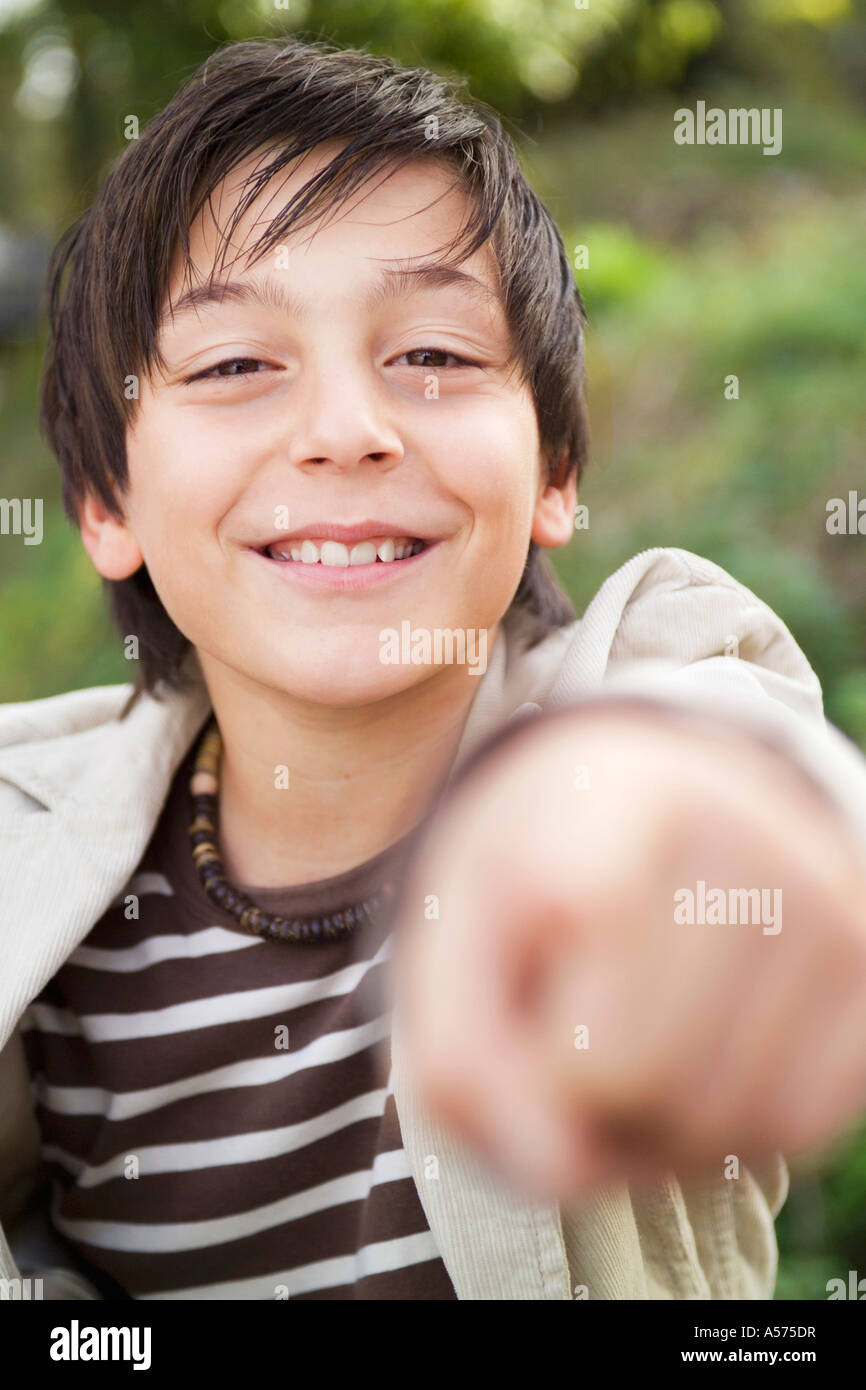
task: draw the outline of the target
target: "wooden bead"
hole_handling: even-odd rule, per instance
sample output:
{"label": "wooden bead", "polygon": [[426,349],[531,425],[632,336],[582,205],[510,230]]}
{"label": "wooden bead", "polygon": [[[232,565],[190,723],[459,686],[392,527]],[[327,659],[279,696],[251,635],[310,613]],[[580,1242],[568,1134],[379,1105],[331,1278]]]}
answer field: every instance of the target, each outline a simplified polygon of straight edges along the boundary
{"label": "wooden bead", "polygon": [[217,847],[212,844],[196,845],[192,851],[192,857],[197,866],[209,863],[216,864],[220,864],[221,860]]}

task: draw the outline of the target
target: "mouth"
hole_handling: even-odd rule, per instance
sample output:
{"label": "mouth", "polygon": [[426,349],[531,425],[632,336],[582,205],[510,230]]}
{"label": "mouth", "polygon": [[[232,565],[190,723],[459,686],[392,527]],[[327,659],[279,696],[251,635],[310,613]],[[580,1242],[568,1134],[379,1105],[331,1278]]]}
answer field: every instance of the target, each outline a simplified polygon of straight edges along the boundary
{"label": "mouth", "polygon": [[382,535],[350,543],[322,538],[289,539],[275,542],[257,550],[264,558],[281,565],[341,569],[400,564],[423,552],[435,543],[420,538]]}
{"label": "mouth", "polygon": [[[306,590],[343,594],[382,588],[426,566],[429,556],[435,552],[441,541],[373,527],[353,528],[354,534],[345,535],[348,528],[328,527],[332,535],[315,534],[311,527],[306,535],[278,538],[263,546],[249,547],[249,553],[280,581]],[[344,531],[345,539],[334,538],[333,531]]]}

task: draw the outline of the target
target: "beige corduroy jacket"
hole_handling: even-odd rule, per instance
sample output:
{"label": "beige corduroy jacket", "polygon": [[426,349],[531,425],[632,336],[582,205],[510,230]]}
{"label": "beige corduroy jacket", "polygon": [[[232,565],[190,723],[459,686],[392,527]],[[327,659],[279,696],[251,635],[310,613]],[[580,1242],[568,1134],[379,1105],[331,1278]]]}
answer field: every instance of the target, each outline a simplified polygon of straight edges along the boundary
{"label": "beige corduroy jacket", "polygon": [[[76,1268],[72,1251],[53,1230],[35,1251],[20,1214],[39,1164],[39,1139],[18,1023],[26,1007],[84,938],[133,875],[154,829],[175,771],[210,710],[202,683],[193,691],[163,699],[144,697],[120,720],[131,686],[99,687],[0,708],[0,1216],[15,1214],[0,1236],[0,1280],[41,1275],[45,1298],[100,1297]],[[520,649],[511,619],[500,628],[472,704],[454,766],[517,712],[639,693],[674,708],[700,709],[769,739],[829,795],[866,851],[866,760],[852,744],[824,721],[819,684],[801,650],[773,611],[720,568],[685,551],[658,549],[636,555],[605,582],[581,618],[528,651]],[[777,1261],[774,1219],[787,1194],[788,1173],[781,1155],[771,1155],[732,1180],[721,1178],[690,1187],[671,1179],[643,1192],[613,1186],[571,1208],[516,1199],[470,1150],[428,1113],[404,1068],[399,1024],[395,1016],[391,1039],[394,1089],[403,1141],[434,1239],[460,1299],[769,1299],[774,1291]],[[428,1155],[438,1157],[438,1179],[426,1178]]]}

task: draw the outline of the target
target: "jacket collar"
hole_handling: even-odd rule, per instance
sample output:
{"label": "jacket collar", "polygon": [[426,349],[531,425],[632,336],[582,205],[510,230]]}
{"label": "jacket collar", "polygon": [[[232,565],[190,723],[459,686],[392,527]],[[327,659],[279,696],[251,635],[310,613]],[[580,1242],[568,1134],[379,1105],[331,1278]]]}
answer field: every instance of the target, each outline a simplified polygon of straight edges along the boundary
{"label": "jacket collar", "polygon": [[[212,708],[197,659],[192,654],[184,667],[188,687],[158,697],[144,692],[124,717],[120,717],[131,696],[131,685],[95,687],[28,702],[0,706],[0,824],[32,811],[47,810],[68,825],[86,826],[90,835],[121,833],[146,842],[154,828],[174,774]],[[509,617],[501,626],[469,712],[452,768],[452,775],[469,753],[503,722],[528,708],[537,708],[550,691],[577,624],[558,629],[527,653],[517,650],[518,619]]]}

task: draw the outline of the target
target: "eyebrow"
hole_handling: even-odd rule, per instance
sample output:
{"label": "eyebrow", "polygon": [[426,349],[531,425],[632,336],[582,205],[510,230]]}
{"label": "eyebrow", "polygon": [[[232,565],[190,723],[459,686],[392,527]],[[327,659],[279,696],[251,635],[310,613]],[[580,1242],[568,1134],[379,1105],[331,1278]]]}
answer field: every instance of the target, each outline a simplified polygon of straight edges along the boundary
{"label": "eyebrow", "polygon": [[[267,276],[260,279],[227,281],[193,286],[161,314],[158,328],[179,315],[192,312],[202,306],[227,302],[238,304],[256,304],[275,309],[299,321],[309,317],[314,307],[310,301],[296,294],[284,282],[273,276]],[[390,301],[423,289],[457,287],[483,303],[502,304],[499,293],[473,276],[441,261],[418,267],[388,268],[361,298],[361,305],[369,311]]]}

